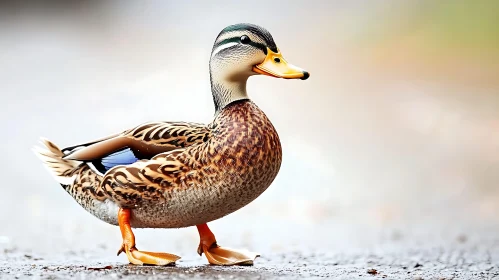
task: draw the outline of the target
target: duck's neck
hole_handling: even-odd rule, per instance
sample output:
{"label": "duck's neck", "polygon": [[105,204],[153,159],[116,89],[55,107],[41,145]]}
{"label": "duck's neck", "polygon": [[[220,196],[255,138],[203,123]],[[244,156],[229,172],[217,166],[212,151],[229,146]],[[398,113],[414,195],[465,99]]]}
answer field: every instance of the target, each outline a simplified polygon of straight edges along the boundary
{"label": "duck's neck", "polygon": [[212,93],[216,112],[214,113],[217,114],[226,106],[232,102],[240,100],[249,99],[247,94],[246,87],[248,77],[243,77],[230,79],[222,77],[218,75],[211,73],[210,76]]}

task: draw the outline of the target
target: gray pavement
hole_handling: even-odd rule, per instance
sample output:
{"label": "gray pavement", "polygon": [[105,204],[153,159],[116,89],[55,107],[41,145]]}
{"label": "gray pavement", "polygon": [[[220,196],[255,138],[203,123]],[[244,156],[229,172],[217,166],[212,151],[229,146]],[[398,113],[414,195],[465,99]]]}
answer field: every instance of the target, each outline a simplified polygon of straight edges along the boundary
{"label": "gray pavement", "polygon": [[[57,255],[43,255],[29,254],[17,249],[4,250],[4,254],[0,259],[0,279],[65,279],[69,278],[80,279],[318,279],[322,278],[343,279],[499,279],[499,242],[493,238],[480,239],[478,234],[471,239],[462,235],[444,245],[429,246],[395,239],[389,242],[385,242],[378,247],[365,250],[359,249],[345,250],[341,252],[308,252],[304,249],[280,253],[265,253],[257,259],[254,266],[236,267],[220,267],[207,265],[205,259],[192,254],[182,259],[173,267],[134,266],[125,263],[125,258],[121,261],[102,259],[111,250],[80,252],[68,252]],[[427,241],[422,243],[432,243]]]}

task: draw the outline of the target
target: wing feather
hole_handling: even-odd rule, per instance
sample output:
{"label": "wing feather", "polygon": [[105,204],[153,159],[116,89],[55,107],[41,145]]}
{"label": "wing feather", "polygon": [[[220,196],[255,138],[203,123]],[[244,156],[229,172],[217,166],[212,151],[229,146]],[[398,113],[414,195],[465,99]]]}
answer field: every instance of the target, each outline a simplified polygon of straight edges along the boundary
{"label": "wing feather", "polygon": [[[129,154],[133,154],[136,159],[150,159],[158,154],[202,143],[208,140],[211,136],[211,129],[205,125],[195,123],[179,122],[157,122],[140,125],[120,134],[85,144],[79,145],[64,149],[65,154],[64,159],[91,162],[104,159],[112,154],[113,156],[105,160],[110,161],[120,161],[128,162],[132,160]],[[127,152],[126,159],[119,153],[127,149],[131,151]]]}

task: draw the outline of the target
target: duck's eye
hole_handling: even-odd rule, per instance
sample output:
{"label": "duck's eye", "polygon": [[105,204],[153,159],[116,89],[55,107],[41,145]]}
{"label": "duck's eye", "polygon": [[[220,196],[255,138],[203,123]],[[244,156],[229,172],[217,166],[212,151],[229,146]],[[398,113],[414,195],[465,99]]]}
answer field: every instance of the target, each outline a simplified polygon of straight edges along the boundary
{"label": "duck's eye", "polygon": [[249,44],[251,41],[249,37],[245,35],[242,35],[240,39],[241,43],[245,44]]}

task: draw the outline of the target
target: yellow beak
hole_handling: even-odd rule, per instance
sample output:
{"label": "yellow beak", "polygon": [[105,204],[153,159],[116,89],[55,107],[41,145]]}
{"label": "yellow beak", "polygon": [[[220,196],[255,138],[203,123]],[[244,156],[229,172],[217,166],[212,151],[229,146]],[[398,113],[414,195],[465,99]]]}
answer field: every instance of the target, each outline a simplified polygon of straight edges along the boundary
{"label": "yellow beak", "polygon": [[253,71],[257,73],[279,78],[292,79],[298,79],[306,80],[310,75],[307,71],[288,63],[282,56],[279,49],[277,53],[274,52],[267,47],[267,55],[264,61],[257,65],[253,66]]}

